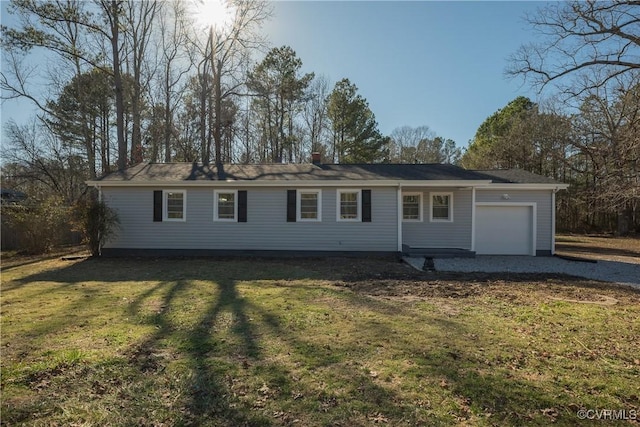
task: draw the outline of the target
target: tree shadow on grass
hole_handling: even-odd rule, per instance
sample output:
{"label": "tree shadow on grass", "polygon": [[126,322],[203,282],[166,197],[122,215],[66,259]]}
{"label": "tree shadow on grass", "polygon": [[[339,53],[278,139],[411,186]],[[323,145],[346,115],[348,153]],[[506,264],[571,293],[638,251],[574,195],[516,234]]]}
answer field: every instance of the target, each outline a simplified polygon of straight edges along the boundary
{"label": "tree shadow on grass", "polygon": [[241,426],[269,425],[268,420],[259,414],[253,414],[245,411],[234,402],[228,387],[226,367],[216,365],[220,350],[221,343],[215,332],[215,326],[223,312],[227,311],[231,313],[235,322],[232,330],[242,343],[236,350],[241,358],[260,359],[260,348],[245,310],[245,300],[239,296],[233,279],[213,280],[211,291],[217,295],[209,300],[204,308],[196,313],[200,317],[186,330],[173,322],[170,316],[171,311],[178,309],[179,305],[174,302],[181,297],[189,298],[188,291],[195,284],[187,279],[155,286],[134,299],[127,310],[133,316],[138,314],[145,300],[162,291],[163,295],[159,313],[148,318],[156,330],[129,350],[130,359],[142,372],[154,374],[159,373],[165,368],[161,350],[167,345],[164,341],[169,338],[174,343],[179,343],[178,348],[169,349],[183,356],[190,370],[188,392],[181,411],[185,423],[200,424],[205,420],[216,425]]}
{"label": "tree shadow on grass", "polygon": [[[390,345],[397,349],[399,359],[405,358],[409,362],[409,366],[402,376],[414,378],[418,384],[424,382],[427,390],[441,389],[435,401],[433,394],[425,397],[428,406],[440,405],[448,415],[430,419],[429,425],[475,424],[506,425],[548,425],[552,423],[563,425],[579,425],[580,421],[575,413],[581,402],[559,395],[562,391],[562,380],[556,379],[551,383],[525,379],[520,374],[518,364],[522,358],[536,357],[514,348],[514,354],[510,354],[508,345],[497,359],[483,353],[489,346],[504,346],[492,331],[478,332],[478,328],[471,328],[463,318],[446,319],[436,316],[416,316],[415,322],[427,321],[434,330],[425,332],[424,341],[418,342],[404,334],[400,334],[383,324],[372,322],[369,326],[372,336],[394,337]],[[520,366],[525,369],[532,367]]]}
{"label": "tree shadow on grass", "polygon": [[[317,386],[305,391],[317,397],[318,404],[315,409],[326,411],[331,422],[359,425],[353,417],[358,411],[367,425],[382,422],[392,425],[448,425],[490,417],[499,424],[514,425],[532,422],[544,425],[562,417],[571,424],[576,420],[565,403],[558,406],[557,394],[532,381],[519,379],[503,366],[487,366],[474,352],[474,346],[463,347],[464,337],[473,335],[464,321],[444,319],[429,315],[414,317],[415,322],[425,321],[440,334],[436,341],[444,346],[434,346],[427,334],[422,341],[414,341],[401,334],[384,321],[365,319],[358,321],[358,327],[369,339],[358,349],[341,347],[340,343],[332,343],[330,349],[289,331],[278,315],[262,308],[251,306],[258,313],[263,323],[269,326],[274,334],[281,337],[288,343],[292,353],[310,370],[330,370],[332,376],[350,384],[347,394],[337,395],[322,388],[320,378]],[[390,347],[398,358],[405,359],[412,365],[411,372],[396,372],[396,378],[379,378],[353,356],[343,356],[350,353],[375,353],[375,346]],[[442,389],[439,401],[429,401],[424,408],[417,401],[408,401],[396,391],[392,390],[392,382],[401,381],[403,376],[423,378],[427,382],[437,382]],[[369,299],[356,295],[346,296],[349,307],[372,310],[385,316],[397,315],[408,318],[415,312],[384,301]],[[430,411],[428,406],[444,405],[450,408],[443,415],[441,411]],[[370,354],[367,360],[372,363],[376,358]],[[424,397],[428,401],[432,396]]]}
{"label": "tree shadow on grass", "polygon": [[[396,354],[415,362],[414,375],[429,381],[441,379],[443,391],[439,401],[429,405],[451,405],[448,417],[425,412],[417,416],[417,402],[404,401],[400,394],[369,373],[351,354],[370,351],[367,343],[357,344],[360,348],[349,348],[355,344],[333,343],[328,347],[290,327],[285,320],[286,309],[268,309],[244,297],[238,288],[239,281],[271,279],[278,282],[267,285],[303,291],[310,288],[290,280],[322,277],[319,271],[305,268],[296,269],[287,264],[254,262],[249,269],[246,261],[199,260],[92,260],[72,264],[61,270],[38,273],[17,281],[25,286],[38,280],[69,286],[82,282],[97,282],[106,287],[115,282],[147,282],[148,289],[136,294],[125,309],[143,323],[153,327],[153,331],[126,351],[130,363],[143,374],[162,376],[168,362],[161,356],[167,345],[185,359],[191,374],[188,378],[188,391],[175,410],[180,413],[184,423],[238,426],[285,424],[294,420],[268,416],[267,407],[273,413],[286,407],[295,412],[304,408],[325,413],[322,418],[327,424],[360,425],[386,421],[396,425],[418,424],[428,419],[430,425],[445,425],[490,413],[499,423],[516,424],[527,422],[537,414],[536,422],[543,423],[539,412],[554,406],[555,395],[532,382],[514,378],[501,366],[491,366],[481,369],[482,361],[459,340],[454,340],[445,348],[433,346],[428,335],[421,341],[413,341],[389,327],[384,321],[368,322],[354,319],[374,343],[382,337],[388,337],[387,342],[395,347]],[[331,375],[344,388],[340,391],[328,389],[321,380],[301,382],[292,377],[289,365],[267,357],[261,335],[265,331],[281,340],[293,361],[305,367],[309,375]],[[346,304],[341,310],[367,309],[389,318],[395,315],[410,316],[412,312],[402,306],[335,288],[330,290]],[[185,307],[181,300],[193,298],[192,288],[205,286],[197,281],[210,282],[210,292],[193,313],[194,319],[185,326],[175,321],[174,312]],[[441,336],[461,337],[470,334],[470,329],[462,320],[448,321],[418,313],[415,321],[431,322]],[[266,382],[258,394],[254,403],[236,396],[235,374],[240,370],[245,381],[252,373]],[[224,337],[218,329],[226,314],[231,314],[232,320]],[[55,329],[63,327],[66,320],[40,333],[55,333]],[[155,312],[148,313],[148,303],[159,299]],[[82,301],[63,309],[82,311]],[[303,292],[296,303],[304,304],[303,298],[313,298]],[[222,342],[230,336],[238,339],[233,344]],[[472,297],[477,294],[469,293],[458,297]],[[339,309],[327,304],[327,311]],[[440,336],[436,342],[447,342]]]}
{"label": "tree shadow on grass", "polygon": [[[316,379],[311,382],[293,378],[285,366],[270,367],[286,379],[274,384],[280,394],[284,394],[285,400],[292,402],[300,396],[311,411],[322,414],[322,421],[316,420],[316,424],[331,425],[369,425],[377,423],[391,423],[391,425],[416,425],[411,402],[406,402],[397,392],[377,382],[369,370],[352,354],[375,351],[371,342],[362,342],[359,349],[344,346],[338,342],[323,344],[316,342],[314,337],[298,333],[286,324],[281,312],[275,312],[253,303],[248,303],[247,307],[269,331],[270,335],[276,337],[285,343],[290,365],[300,367],[298,373]],[[382,301],[366,300],[359,296],[336,289],[330,291],[336,297],[346,301],[348,306],[366,308],[387,315],[393,311],[397,313],[401,311]],[[289,289],[309,290],[301,286],[293,284],[280,284]],[[339,389],[333,389],[324,382],[330,379],[332,385]]]}
{"label": "tree shadow on grass", "polygon": [[215,280],[221,277],[228,277],[237,280],[271,280],[314,279],[322,277],[323,272],[315,270],[309,264],[299,267],[294,263],[269,260],[235,258],[231,259],[217,258],[144,258],[137,259],[107,258],[103,259],[94,258],[76,262],[70,262],[67,266],[27,275],[16,280],[11,284],[3,287],[3,291],[8,291],[37,282],[53,282],[65,284],[74,284],[80,282],[127,282],[189,280]]}
{"label": "tree shadow on grass", "polygon": [[[275,278],[285,280],[313,275],[302,269],[286,269],[255,263],[256,270],[248,269],[246,261],[225,263],[218,260],[160,260],[139,262],[135,260],[89,260],[72,264],[61,269],[36,273],[14,282],[14,286],[6,287],[2,291],[15,290],[41,282],[54,282],[57,286],[48,285],[37,293],[42,298],[46,294],[71,290],[70,301],[63,300],[59,311],[31,328],[27,334],[44,338],[70,327],[84,317],[83,310],[96,303],[90,295],[98,291],[93,281],[109,289],[110,283],[125,282],[144,282],[146,289],[140,292],[134,288],[125,309],[132,318],[153,327],[152,332],[125,352],[130,364],[137,366],[142,375],[159,374],[167,367],[163,355],[167,342],[179,343],[178,348],[169,349],[186,362],[191,372],[188,378],[190,384],[186,399],[182,399],[185,422],[192,418],[198,424],[205,420],[216,425],[240,426],[245,425],[269,425],[270,421],[259,414],[244,410],[235,404],[228,389],[224,364],[219,366],[215,363],[228,357],[223,353],[228,346],[221,346],[214,327],[224,311],[230,313],[234,321],[230,331],[241,343],[233,347],[238,359],[259,359],[261,355],[252,324],[246,312],[245,301],[237,292],[235,278],[246,280]],[[201,287],[211,285],[210,295],[194,314],[187,327],[174,322],[172,311],[181,309],[178,299],[191,297],[189,292],[196,281],[207,281],[196,286]],[[85,290],[78,284],[85,284],[89,289]]]}
{"label": "tree shadow on grass", "polygon": [[[370,424],[374,418],[401,421],[411,412],[410,406],[391,390],[375,383],[369,373],[350,360],[345,349],[334,349],[315,343],[312,337],[308,339],[285,326],[282,319],[284,313],[270,311],[242,296],[238,289],[236,280],[225,278],[213,281],[211,290],[217,294],[197,313],[199,320],[186,330],[178,331],[169,314],[178,300],[189,296],[188,290],[195,283],[185,280],[156,286],[142,294],[129,304],[129,314],[133,316],[145,306],[145,300],[157,297],[162,292],[161,303],[162,313],[147,318],[155,328],[155,332],[136,345],[131,352],[131,360],[141,371],[154,373],[162,371],[163,360],[153,355],[161,354],[168,338],[175,343],[178,336],[184,341],[172,350],[180,352],[187,358],[191,373],[189,394],[181,411],[189,422],[198,424],[205,420],[215,425],[244,426],[283,424],[291,423],[296,417],[281,408],[291,407],[296,399],[305,399],[304,403],[298,402],[301,406],[324,413],[323,418],[338,426],[355,416],[358,420],[354,425]],[[280,363],[264,353],[260,337],[265,333],[285,343],[288,356],[311,371],[329,369],[340,382],[348,384],[346,392],[335,394],[320,382],[304,385],[293,378],[286,364]],[[242,379],[254,376],[264,382],[258,393],[253,389],[246,393],[255,395],[253,402],[235,397],[234,383],[239,369]],[[231,313],[233,322],[228,331],[239,340],[233,345],[221,342],[230,336],[219,334],[219,324],[223,320],[223,313]],[[371,309],[389,314],[392,310],[380,301],[371,301]],[[350,301],[361,300],[359,296],[335,288],[331,291]],[[290,289],[309,290],[307,286],[281,282],[277,282]],[[277,414],[276,418],[265,414]]]}

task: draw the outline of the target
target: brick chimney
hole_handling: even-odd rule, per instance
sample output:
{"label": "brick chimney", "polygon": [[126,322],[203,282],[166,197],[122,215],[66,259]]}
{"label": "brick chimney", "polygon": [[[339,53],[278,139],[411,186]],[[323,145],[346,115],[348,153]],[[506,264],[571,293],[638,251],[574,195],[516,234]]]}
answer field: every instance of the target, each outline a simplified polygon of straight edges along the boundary
{"label": "brick chimney", "polygon": [[321,159],[321,154],[318,152],[313,152],[312,155],[312,163],[313,165],[320,166],[322,162]]}

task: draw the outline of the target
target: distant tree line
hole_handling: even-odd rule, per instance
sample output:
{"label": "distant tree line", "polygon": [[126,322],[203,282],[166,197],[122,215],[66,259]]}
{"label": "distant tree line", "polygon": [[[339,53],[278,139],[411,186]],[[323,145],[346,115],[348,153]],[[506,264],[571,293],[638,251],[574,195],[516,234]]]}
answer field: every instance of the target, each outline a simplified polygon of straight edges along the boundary
{"label": "distant tree line", "polygon": [[14,27],[2,27],[3,66],[0,81],[3,97],[27,99],[37,108],[37,116],[28,124],[9,123],[3,134],[2,185],[18,189],[39,201],[53,195],[68,207],[86,196],[84,181],[141,162],[262,163],[309,162],[311,152],[320,152],[327,163],[455,163],[471,168],[521,168],[571,184],[570,191],[558,193],[559,229],[627,232],[640,229],[638,180],[640,59],[639,6],[632,2],[566,2],[549,5],[527,19],[541,34],[537,43],[524,46],[510,59],[508,73],[523,77],[539,88],[553,88],[556,98],[538,105],[521,96],[485,120],[465,151],[425,126],[396,128],[390,135],[381,134],[373,111],[354,83],[346,77],[334,83],[324,76],[303,72],[302,60],[290,46],[270,48],[260,29],[272,13],[269,2],[258,0],[227,0],[231,18],[225,25],[201,27],[190,8],[199,1],[173,0],[12,0],[7,9],[19,22]]}

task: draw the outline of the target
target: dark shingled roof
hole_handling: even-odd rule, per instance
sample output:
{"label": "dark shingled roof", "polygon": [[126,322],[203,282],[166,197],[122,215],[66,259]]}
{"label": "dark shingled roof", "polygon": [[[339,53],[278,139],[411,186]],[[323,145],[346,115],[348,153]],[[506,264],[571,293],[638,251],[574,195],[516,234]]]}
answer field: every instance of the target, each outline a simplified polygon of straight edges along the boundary
{"label": "dark shingled roof", "polygon": [[514,170],[494,171],[473,171],[449,164],[324,164],[320,165],[306,164],[261,164],[243,165],[231,164],[223,165],[219,170],[214,166],[191,163],[144,163],[105,176],[97,180],[102,183],[117,182],[136,182],[205,181],[289,181],[293,180],[310,181],[331,181],[344,180],[348,181],[369,180],[405,180],[409,181],[436,180],[475,180],[508,183],[554,183],[547,178],[526,172]]}
{"label": "dark shingled roof", "polygon": [[507,169],[505,170],[479,170],[473,171],[486,176],[495,183],[524,183],[547,184],[557,184],[557,181],[547,177],[519,169]]}

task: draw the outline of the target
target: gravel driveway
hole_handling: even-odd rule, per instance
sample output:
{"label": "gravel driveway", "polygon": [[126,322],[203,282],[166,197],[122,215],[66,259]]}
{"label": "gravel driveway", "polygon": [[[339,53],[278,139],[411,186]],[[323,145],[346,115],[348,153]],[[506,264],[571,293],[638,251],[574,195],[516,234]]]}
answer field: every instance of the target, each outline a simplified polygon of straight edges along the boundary
{"label": "gravel driveway", "polygon": [[467,272],[502,272],[525,273],[555,273],[566,274],[591,279],[618,283],[635,287],[640,289],[640,264],[636,264],[612,261],[606,261],[600,260],[596,262],[573,261],[556,257],[503,256],[477,256],[473,258],[433,259],[436,271]]}

